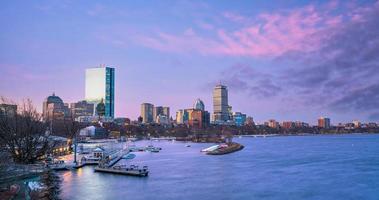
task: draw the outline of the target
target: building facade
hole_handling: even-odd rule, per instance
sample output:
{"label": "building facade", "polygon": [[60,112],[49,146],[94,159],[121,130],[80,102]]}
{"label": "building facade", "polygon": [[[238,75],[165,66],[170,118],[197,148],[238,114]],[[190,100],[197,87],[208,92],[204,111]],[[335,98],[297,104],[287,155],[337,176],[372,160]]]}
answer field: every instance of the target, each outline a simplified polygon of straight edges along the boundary
{"label": "building facade", "polygon": [[318,127],[321,128],[326,128],[326,129],[331,127],[330,118],[324,117],[320,117],[318,120]]}
{"label": "building facade", "polygon": [[87,116],[93,116],[94,114],[94,104],[90,103],[86,102],[88,101],[83,100],[76,103],[71,103],[70,105],[70,109],[71,113],[75,120],[76,120],[80,117]]}
{"label": "building facade", "polygon": [[70,111],[67,103],[66,105],[61,98],[53,93],[51,96],[47,97],[43,103],[43,118],[45,121],[56,120],[62,120],[66,118],[64,117],[69,117],[70,115]]}
{"label": "building facade", "polygon": [[245,124],[246,120],[246,114],[242,114],[241,112],[234,112],[233,115],[233,119],[234,123],[238,126],[243,126]]}
{"label": "building facade", "polygon": [[195,102],[193,106],[194,109],[196,109],[204,111],[205,110],[205,106],[203,102],[199,97]]}
{"label": "building facade", "polygon": [[95,104],[95,106],[103,100],[105,105],[105,117],[109,117],[113,118],[114,116],[115,89],[114,87],[115,81],[115,69],[110,67],[101,66],[101,67],[86,69],[85,88],[85,99],[87,102]]}
{"label": "building facade", "polygon": [[228,95],[228,91],[226,86],[220,85],[218,85],[214,88],[213,93],[213,119],[215,123],[221,122],[221,123],[229,120],[229,114]]}
{"label": "building facade", "polygon": [[150,123],[154,122],[154,114],[153,116],[154,105],[149,103],[145,103],[141,104],[141,111],[142,123]]}

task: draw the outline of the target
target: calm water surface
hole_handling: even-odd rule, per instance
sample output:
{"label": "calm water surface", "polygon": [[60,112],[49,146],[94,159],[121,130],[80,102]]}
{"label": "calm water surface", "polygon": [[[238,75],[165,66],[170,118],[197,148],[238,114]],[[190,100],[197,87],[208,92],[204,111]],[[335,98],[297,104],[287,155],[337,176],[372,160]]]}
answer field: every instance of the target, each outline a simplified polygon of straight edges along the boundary
{"label": "calm water surface", "polygon": [[[149,177],[145,178],[99,173],[95,173],[90,165],[78,170],[59,173],[63,176],[62,199],[134,199],[138,200],[143,199],[165,200],[172,199],[210,200],[219,199],[321,199],[379,199],[379,135],[339,135],[337,136],[304,136],[282,137],[252,138],[234,138],[235,141],[245,145],[245,149],[236,153],[220,156],[210,156],[200,153],[201,149],[212,145],[191,143],[191,147],[185,147],[186,143],[165,141],[153,142],[153,145],[164,148],[160,153],[136,153],[137,157],[129,162],[141,165],[145,164],[149,166],[150,172]],[[150,143],[146,141],[136,142],[136,146],[144,146]]]}

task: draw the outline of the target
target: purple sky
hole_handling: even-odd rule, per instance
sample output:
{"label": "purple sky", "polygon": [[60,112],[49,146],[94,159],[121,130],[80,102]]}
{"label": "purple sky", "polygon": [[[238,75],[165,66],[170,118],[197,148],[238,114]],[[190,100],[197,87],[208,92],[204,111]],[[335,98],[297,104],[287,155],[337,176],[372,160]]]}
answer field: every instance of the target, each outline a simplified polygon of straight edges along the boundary
{"label": "purple sky", "polygon": [[261,0],[253,1],[143,1],[117,1],[113,2],[93,1],[12,1],[2,2],[0,8],[0,72],[1,76],[0,95],[18,101],[30,97],[41,111],[43,99],[54,92],[66,102],[75,102],[84,98],[84,69],[104,64],[116,67],[116,116],[125,116],[134,119],[139,116],[141,102],[149,102],[157,105],[170,106],[172,116],[177,109],[191,107],[196,98],[201,98],[205,103],[207,110],[212,111],[212,87],[220,81],[229,87],[229,102],[234,111],[240,111],[254,117],[255,121],[262,122],[272,118],[279,120],[301,120],[314,124],[319,116],[329,116],[333,123],[350,121],[356,119],[364,121],[379,121],[379,2],[374,0],[346,1],[309,1],[300,0],[286,1],[282,0],[274,1]]}

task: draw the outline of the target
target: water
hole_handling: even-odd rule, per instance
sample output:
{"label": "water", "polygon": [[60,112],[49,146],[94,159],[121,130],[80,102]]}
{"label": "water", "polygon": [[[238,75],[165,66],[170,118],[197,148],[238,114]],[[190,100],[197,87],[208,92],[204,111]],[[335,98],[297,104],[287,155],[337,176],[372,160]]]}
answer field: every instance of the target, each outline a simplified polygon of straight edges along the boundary
{"label": "water", "polygon": [[[76,171],[61,172],[63,179],[62,192],[62,199],[153,199],[157,200],[182,199],[200,200],[229,199],[321,199],[379,199],[379,135],[338,135],[336,136],[304,136],[253,138],[237,138],[233,140],[246,146],[244,150],[235,153],[221,156],[212,156],[204,155],[198,151],[211,145],[191,143],[191,147],[185,147],[185,143],[179,142],[160,141],[152,143],[164,149],[159,153],[138,153],[133,162],[148,165],[150,170],[149,177],[145,178],[99,173],[93,173],[93,167],[88,166]],[[140,146],[149,144],[143,141],[135,144]]]}

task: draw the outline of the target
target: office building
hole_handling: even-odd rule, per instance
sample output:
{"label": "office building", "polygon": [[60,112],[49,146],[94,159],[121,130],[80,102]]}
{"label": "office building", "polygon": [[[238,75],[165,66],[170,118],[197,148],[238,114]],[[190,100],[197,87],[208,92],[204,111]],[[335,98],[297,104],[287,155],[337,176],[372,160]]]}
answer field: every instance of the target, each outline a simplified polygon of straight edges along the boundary
{"label": "office building", "polygon": [[67,103],[66,105],[61,98],[53,93],[51,96],[47,97],[43,103],[43,118],[45,121],[56,120],[64,120],[65,118],[70,116],[70,111]]}
{"label": "office building", "polygon": [[226,86],[221,85],[218,85],[214,88],[213,93],[213,119],[215,123],[221,123],[225,122],[229,120],[229,114],[228,95],[228,91]]}
{"label": "office building", "polygon": [[233,120],[235,124],[235,125],[239,126],[243,126],[245,124],[246,120],[246,114],[242,114],[241,112],[234,112],[232,116]]}
{"label": "office building", "polygon": [[85,99],[87,102],[95,104],[94,109],[103,99],[105,107],[105,117],[109,117],[113,118],[114,116],[115,89],[114,87],[115,81],[115,69],[110,67],[100,66],[101,67],[86,69],[85,86]]}
{"label": "office building", "polygon": [[325,128],[327,129],[331,127],[330,120],[330,118],[322,117],[321,116],[318,120],[318,127],[321,128]]}
{"label": "office building", "polygon": [[194,102],[193,108],[196,109],[204,111],[205,110],[205,106],[202,100],[198,98],[197,100],[196,98],[195,104]]}
{"label": "office building", "polygon": [[149,103],[145,103],[141,104],[141,111],[142,123],[150,123],[154,122],[153,109],[154,111],[154,105]]}
{"label": "office building", "polygon": [[74,118],[74,119],[78,119],[79,117],[86,116],[93,116],[94,112],[94,104],[90,103],[86,102],[88,101],[83,100],[76,103],[71,103],[70,105],[70,109],[71,113]]}

